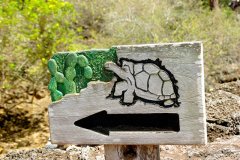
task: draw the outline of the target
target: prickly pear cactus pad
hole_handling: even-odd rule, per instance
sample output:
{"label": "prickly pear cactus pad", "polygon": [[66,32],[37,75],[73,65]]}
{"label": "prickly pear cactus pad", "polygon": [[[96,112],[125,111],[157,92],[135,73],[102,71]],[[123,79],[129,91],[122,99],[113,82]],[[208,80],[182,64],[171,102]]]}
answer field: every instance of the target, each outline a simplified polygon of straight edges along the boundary
{"label": "prickly pear cactus pad", "polygon": [[56,54],[49,60],[48,65],[49,70],[51,75],[51,79],[48,87],[51,93],[52,101],[56,101],[61,99],[64,95],[74,93],[79,93],[82,89],[87,87],[87,83],[91,81],[96,81],[98,80],[106,82],[110,81],[113,77],[113,72],[108,71],[104,68],[104,64],[108,61],[117,62],[117,57],[115,48],[112,48],[108,50],[92,50],[77,52],[63,52]]}

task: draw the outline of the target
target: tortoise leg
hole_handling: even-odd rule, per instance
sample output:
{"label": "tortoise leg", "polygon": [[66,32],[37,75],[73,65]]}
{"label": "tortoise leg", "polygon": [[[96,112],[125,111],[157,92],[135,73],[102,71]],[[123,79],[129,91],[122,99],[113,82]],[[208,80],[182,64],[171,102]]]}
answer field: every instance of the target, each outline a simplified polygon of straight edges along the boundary
{"label": "tortoise leg", "polygon": [[129,89],[128,90],[127,89],[125,93],[124,91],[123,103],[130,104],[131,104],[135,101],[134,100],[133,90]]}
{"label": "tortoise leg", "polygon": [[175,102],[171,99],[167,99],[169,100],[165,100],[164,103],[164,107],[171,107],[174,103]]}
{"label": "tortoise leg", "polygon": [[125,81],[120,81],[122,82],[117,82],[115,86],[114,96],[121,96],[123,91],[126,91],[128,86],[127,87],[127,82]]}

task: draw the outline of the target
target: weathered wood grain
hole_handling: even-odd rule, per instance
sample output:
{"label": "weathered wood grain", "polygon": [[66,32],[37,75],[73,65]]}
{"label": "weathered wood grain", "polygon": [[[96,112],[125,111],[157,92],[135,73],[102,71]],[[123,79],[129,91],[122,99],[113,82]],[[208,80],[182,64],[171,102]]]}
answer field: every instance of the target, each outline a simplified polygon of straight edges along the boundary
{"label": "weathered wood grain", "polygon": [[[65,96],[62,100],[54,103],[49,106],[49,116],[51,139],[53,143],[62,144],[122,144],[126,145],[137,144],[206,144],[207,139],[206,136],[205,109],[204,86],[203,61],[202,44],[199,42],[187,42],[185,43],[160,44],[125,46],[116,46],[118,58],[128,58],[138,61],[148,59],[154,60],[158,58],[162,60],[162,64],[173,74],[178,82],[177,85],[179,88],[179,98],[180,106],[178,107],[164,108],[156,104],[146,103],[139,100],[133,105],[129,106],[124,106],[119,103],[119,99],[105,99],[109,95],[116,80],[115,78],[110,82],[102,82],[98,81],[89,83],[87,88],[82,90],[80,94],[74,94]],[[168,131],[150,131],[146,132],[142,131],[136,131],[132,132],[124,131],[125,132],[118,131],[110,132],[109,136],[105,135],[86,129],[75,126],[74,122],[78,120],[104,110],[109,114],[119,114],[150,113],[176,113],[179,115],[180,127],[180,132]]]}
{"label": "weathered wood grain", "polygon": [[105,160],[144,160],[160,160],[159,149],[159,147],[155,145],[104,145],[105,155]]}

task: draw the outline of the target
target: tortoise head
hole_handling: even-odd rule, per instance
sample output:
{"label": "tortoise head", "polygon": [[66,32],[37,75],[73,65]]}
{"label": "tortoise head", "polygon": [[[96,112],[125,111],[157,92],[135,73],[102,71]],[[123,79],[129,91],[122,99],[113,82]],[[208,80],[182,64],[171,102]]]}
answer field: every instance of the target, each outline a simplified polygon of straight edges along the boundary
{"label": "tortoise head", "polygon": [[133,74],[133,63],[128,61],[122,61],[122,69],[128,73],[129,73]]}
{"label": "tortoise head", "polygon": [[123,68],[119,67],[116,63],[112,62],[106,62],[104,65],[105,69],[111,71],[112,71],[116,74],[122,79],[126,79],[126,73],[127,73]]}

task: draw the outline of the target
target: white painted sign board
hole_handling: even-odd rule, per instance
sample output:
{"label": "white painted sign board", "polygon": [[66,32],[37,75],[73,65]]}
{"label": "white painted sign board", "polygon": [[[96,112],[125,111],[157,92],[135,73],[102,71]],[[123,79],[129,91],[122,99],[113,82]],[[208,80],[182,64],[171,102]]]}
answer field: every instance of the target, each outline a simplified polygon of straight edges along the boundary
{"label": "white painted sign board", "polygon": [[132,45],[115,46],[118,59],[118,63],[109,62],[105,64],[105,69],[115,72],[115,77],[112,81],[108,82],[93,81],[89,82],[87,88],[83,89],[79,94],[72,94],[64,96],[63,99],[53,103],[49,106],[49,115],[51,139],[52,143],[63,144],[162,144],[206,144],[207,139],[205,117],[204,79],[203,64],[203,52],[202,43],[198,42],[186,42],[179,43]]}

